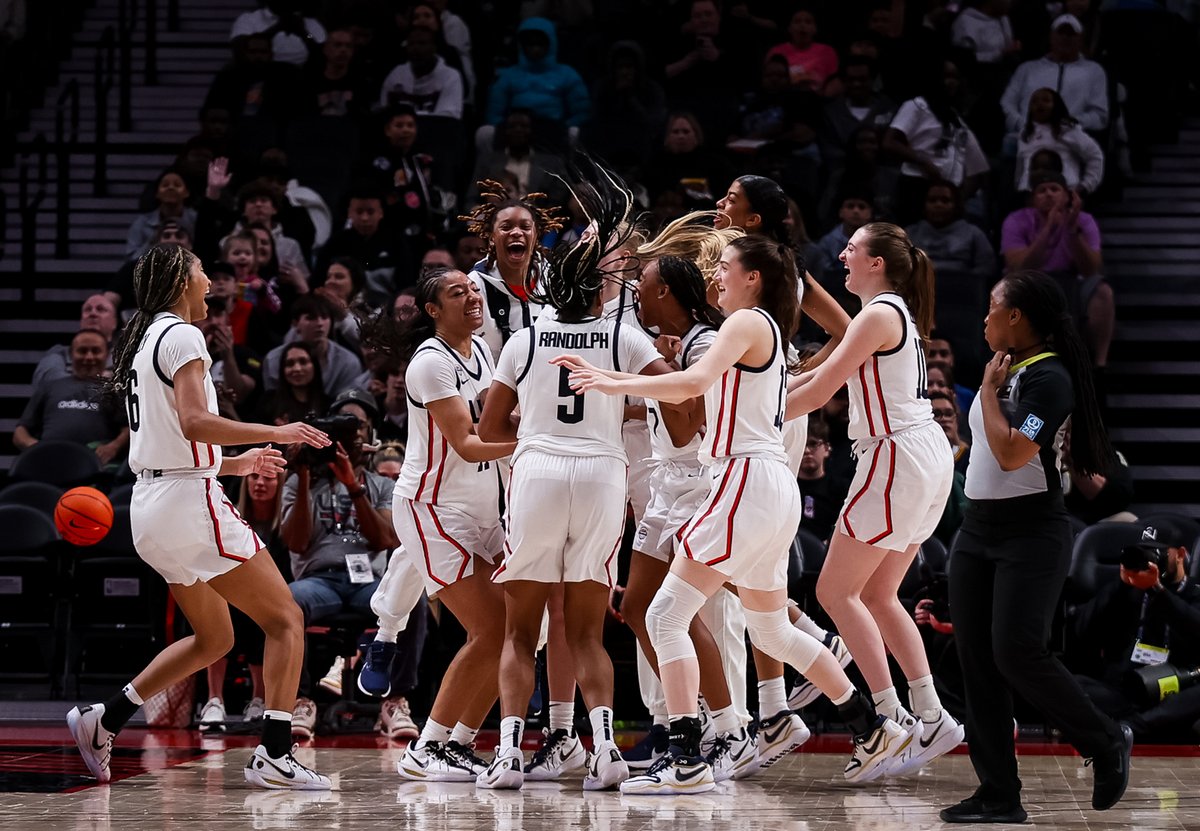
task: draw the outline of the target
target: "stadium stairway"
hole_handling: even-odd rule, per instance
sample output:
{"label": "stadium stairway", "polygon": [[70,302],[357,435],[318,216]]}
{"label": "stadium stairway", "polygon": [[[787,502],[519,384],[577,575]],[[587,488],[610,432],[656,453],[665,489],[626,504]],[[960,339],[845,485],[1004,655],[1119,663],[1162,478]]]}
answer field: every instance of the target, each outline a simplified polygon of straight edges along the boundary
{"label": "stadium stairway", "polygon": [[[158,3],[157,46],[158,84],[145,84],[145,3],[136,4],[140,11],[132,31],[131,132],[118,131],[118,87],[114,84],[108,97],[107,195],[94,195],[96,90],[95,61],[106,28],[118,26],[118,0],[97,0],[72,38],[71,51],[59,70],[59,85],[45,92],[45,106],[31,114],[29,130],[18,137],[18,151],[32,151],[39,133],[54,142],[56,112],[55,103],[71,80],[79,82],[79,143],[69,161],[69,246],[66,257],[56,256],[57,177],[54,150],[50,151],[44,198],[36,213],[36,269],[26,274],[21,263],[22,226],[18,190],[20,152],[15,166],[0,171],[0,184],[7,208],[0,252],[0,478],[4,477],[15,455],[10,436],[29,396],[33,368],[48,346],[65,342],[77,328],[80,304],[90,294],[102,289],[123,262],[126,233],[138,210],[139,197],[158,172],[171,163],[179,146],[197,132],[198,110],[216,72],[229,60],[229,30],[236,15],[255,8],[254,0],[207,0],[203,3],[180,3],[179,31],[167,31],[164,3]],[[31,154],[23,157],[36,175],[37,159]]]}
{"label": "stadium stairway", "polygon": [[1176,511],[1200,518],[1200,118],[1188,119],[1176,145],[1154,147],[1151,169],[1125,188],[1122,199],[1106,206],[1099,216],[1106,273],[1117,297],[1117,328],[1108,371],[1109,403],[1108,423],[1114,444],[1131,464],[1135,486],[1135,512]]}

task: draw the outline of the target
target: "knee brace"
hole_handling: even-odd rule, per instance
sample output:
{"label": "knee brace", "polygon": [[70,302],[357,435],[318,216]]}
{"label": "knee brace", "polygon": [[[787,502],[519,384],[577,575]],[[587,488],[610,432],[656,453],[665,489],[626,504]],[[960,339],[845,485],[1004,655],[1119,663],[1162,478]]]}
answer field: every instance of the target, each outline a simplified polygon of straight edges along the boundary
{"label": "knee brace", "polygon": [[764,653],[793,667],[802,674],[806,673],[818,656],[823,647],[821,643],[792,625],[785,608],[770,612],[745,610],[745,616],[751,642]]}
{"label": "knee brace", "polygon": [[688,632],[691,622],[706,601],[704,594],[674,574],[668,573],[647,610],[646,621],[647,631],[655,650],[659,666],[687,658],[695,659],[696,653]]}

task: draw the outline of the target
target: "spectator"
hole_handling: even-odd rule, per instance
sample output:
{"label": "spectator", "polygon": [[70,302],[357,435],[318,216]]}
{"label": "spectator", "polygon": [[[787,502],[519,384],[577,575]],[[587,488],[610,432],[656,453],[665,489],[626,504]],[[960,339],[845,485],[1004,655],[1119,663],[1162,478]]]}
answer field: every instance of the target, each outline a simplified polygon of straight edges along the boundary
{"label": "spectator", "polygon": [[802,155],[817,163],[821,157],[815,141],[822,114],[821,97],[807,88],[789,85],[787,62],[782,55],[774,54],[764,60],[759,89],[745,96],[741,109],[741,121],[739,135],[730,139],[731,149],[738,149],[736,142],[748,140],[761,143],[776,142],[776,150],[793,158]]}
{"label": "spectator", "polygon": [[244,346],[235,343],[229,312],[221,303],[209,306],[207,318],[195,324],[202,330],[212,361],[210,372],[218,397],[219,415],[234,420],[243,420],[241,412],[250,412],[258,385],[255,377],[260,367],[259,358]]}
{"label": "spectator", "polygon": [[843,91],[826,101],[824,107],[824,119],[820,142],[821,158],[830,167],[839,166],[846,157],[862,127],[871,127],[876,137],[892,122],[896,109],[894,102],[875,88],[878,73],[875,61],[865,56],[851,55],[842,64],[840,70]]}
{"label": "spectator", "polygon": [[384,396],[381,401],[381,415],[378,438],[382,441],[391,441],[406,443],[408,436],[408,404],[405,374],[407,370],[407,364],[392,363],[386,367]]}
{"label": "spectator", "polygon": [[[320,367],[324,392],[331,397],[339,392],[353,387],[363,372],[362,362],[355,353],[329,339],[333,312],[329,302],[322,297],[310,294],[297,299],[292,308],[292,323],[295,339],[309,342],[314,349],[317,363]],[[283,355],[289,343],[270,351],[264,360],[263,369],[264,390],[274,391],[278,386]]]}
{"label": "spectator", "polygon": [[[105,288],[102,296],[106,298],[116,311],[126,316],[131,315],[136,305],[134,295],[133,275],[137,260],[127,260],[116,272]],[[192,230],[173,220],[165,220],[157,230],[153,242],[157,244],[171,244],[178,245],[190,251],[193,239]]]}
{"label": "spectator", "polygon": [[102,466],[110,465],[127,451],[129,433],[123,414],[100,400],[99,380],[105,369],[109,356],[109,344],[102,332],[91,329],[81,329],[72,340],[70,349],[71,373],[68,377],[44,381],[35,387],[13,433],[13,444],[22,452],[43,440],[68,441],[93,448]]}
{"label": "spectator", "polygon": [[[810,270],[827,288],[841,289],[838,283],[845,283],[846,268],[839,258],[853,233],[874,218],[872,195],[864,190],[848,189],[841,197],[838,212],[839,223],[816,242],[818,262],[808,264]],[[845,290],[838,290],[837,295],[843,294]]]}
{"label": "spectator", "polygon": [[358,315],[368,313],[362,297],[365,285],[365,273],[361,264],[355,259],[348,257],[339,257],[331,260],[322,275],[318,276],[319,283],[314,287],[314,292],[328,301],[334,313],[334,328],[338,340],[351,349],[358,350],[360,342]]}
{"label": "spectator", "polygon": [[295,221],[285,220],[286,225],[297,225],[304,231],[304,222],[295,211],[304,210],[313,229],[312,249],[318,249],[326,243],[332,230],[332,213],[322,196],[311,188],[301,184],[292,174],[288,164],[288,157],[282,149],[274,147],[265,149],[260,157],[258,168],[259,178],[273,185],[284,195],[283,212],[289,217],[295,216]]}
{"label": "spectator", "polygon": [[958,414],[958,435],[964,440],[968,440],[970,435],[967,411],[960,404],[959,389],[954,383],[953,372],[943,364],[942,365],[926,367],[926,384],[927,394],[931,397],[936,393],[943,393],[954,397]]}
{"label": "spectator", "polygon": [[1073,516],[1090,525],[1102,521],[1129,521],[1136,518],[1127,510],[1134,499],[1134,485],[1132,473],[1125,456],[1114,448],[1110,462],[1104,474],[1085,474],[1076,467],[1070,451],[1071,430],[1069,424],[1064,435],[1061,463],[1064,474],[1063,490],[1066,508]]}
{"label": "spectator", "polygon": [[314,50],[326,40],[326,31],[317,20],[303,16],[299,8],[301,4],[296,0],[264,0],[263,8],[239,15],[232,27],[230,38],[234,42],[251,35],[264,35],[269,37],[274,60],[297,66],[303,65]]}
{"label": "spectator", "polygon": [[473,103],[476,87],[476,78],[471,48],[471,33],[464,20],[448,10],[448,0],[435,0],[429,3],[419,2],[411,6],[409,12],[410,29],[425,28],[436,33],[440,50],[449,65],[462,73],[464,92],[463,98],[465,106]]}
{"label": "spectator", "polygon": [[444,219],[443,205],[449,201],[432,183],[433,158],[427,154],[414,152],[419,130],[419,122],[413,109],[408,104],[399,104],[385,113],[382,139],[370,155],[370,162],[360,165],[364,174],[378,180],[384,194],[384,214],[390,223],[409,237],[429,237],[436,228],[435,210]]}
{"label": "spectator", "polygon": [[414,286],[406,286],[399,291],[393,300],[392,307],[395,318],[399,321],[403,322],[411,320],[417,313],[416,296],[415,284]]}
{"label": "spectator", "polygon": [[990,167],[978,141],[955,107],[961,90],[959,69],[951,60],[940,65],[940,78],[927,77],[924,94],[905,102],[901,105],[884,138],[883,150],[902,162],[897,197],[897,217],[901,225],[911,224],[920,218],[928,182],[935,180],[946,181],[960,187],[965,202],[981,185]]}
{"label": "spectator", "polygon": [[236,127],[241,120],[262,118],[279,125],[298,110],[295,93],[299,79],[298,66],[274,62],[271,41],[266,35],[254,34],[233,41],[233,61],[217,72],[206,95],[202,108],[208,110],[222,110],[230,114]]}
{"label": "spectator", "polygon": [[959,436],[958,427],[960,415],[957,400],[950,391],[929,389],[928,394],[931,404],[934,419],[945,433],[954,454],[954,465],[956,473],[964,475],[969,458],[970,445]]}
{"label": "spectator", "polygon": [[457,120],[463,118],[463,79],[457,70],[447,65],[444,59],[437,55],[435,32],[425,28],[415,28],[410,31],[407,43],[407,61],[395,67],[383,81],[379,100],[381,105],[394,107],[399,104],[409,104],[417,114],[424,116],[438,116]]}
{"label": "spectator", "polygon": [[213,258],[223,238],[253,223],[261,223],[271,231],[282,277],[285,270],[306,280],[309,275],[307,257],[316,232],[306,211],[286,202],[282,188],[270,180],[258,179],[244,185],[238,191],[235,210],[230,210],[221,204],[222,193],[231,180],[228,170],[228,159],[218,158],[209,167],[205,193],[197,208],[196,251],[205,257]]}
{"label": "spectator", "polygon": [[306,341],[298,340],[285,344],[277,371],[276,384],[273,391],[264,396],[260,407],[258,420],[264,423],[279,425],[299,421],[325,412],[330,400],[324,389],[321,366],[316,346]]}
{"label": "spectator", "polygon": [[823,541],[828,541],[849,488],[850,480],[841,480],[830,476],[826,469],[826,462],[830,456],[829,427],[819,413],[809,415],[807,439],[798,474],[798,483],[802,500],[802,511],[800,527],[810,531]]}
{"label": "spectator", "polygon": [[503,133],[503,149],[489,149],[479,155],[473,177],[474,185],[468,201],[475,205],[480,199],[479,182],[490,179],[501,179],[506,172],[514,177],[516,191],[523,193],[546,193],[553,204],[564,205],[569,197],[566,188],[556,176],[566,176],[566,168],[557,156],[534,150],[532,144],[534,132],[534,117],[531,111],[513,108],[505,118]]}
{"label": "spectator", "polygon": [[748,84],[743,83],[749,67],[758,65],[758,61],[746,62],[738,51],[736,32],[730,33],[721,17],[720,7],[716,0],[691,0],[689,21],[683,28],[682,40],[669,55],[679,56],[665,65],[669,105],[695,113],[711,140],[721,144],[736,123],[736,109],[733,103]]}
{"label": "spectator", "polygon": [[647,74],[643,49],[635,40],[622,40],[613,43],[608,52],[607,70],[592,91],[593,109],[591,117],[584,129],[587,146],[599,156],[611,159],[627,156],[643,164],[647,162],[653,149],[656,132],[665,121],[667,113],[664,89]]}
{"label": "spectator", "polygon": [[935,268],[935,305],[938,329],[952,342],[956,354],[964,364],[964,373],[969,376],[983,369],[982,338],[978,321],[986,314],[987,294],[998,275],[997,262],[993,246],[981,229],[964,219],[960,192],[953,184],[935,181],[929,184],[925,200],[924,219],[906,229],[913,244],[926,252]]}
{"label": "spectator", "polygon": [[151,212],[137,216],[129,229],[126,244],[126,260],[135,260],[153,243],[162,224],[170,219],[189,228],[194,228],[196,221],[196,211],[187,205],[190,194],[189,189],[182,175],[177,170],[169,169],[159,175],[155,189],[157,208]]}
{"label": "spectator", "polygon": [[[1092,676],[1076,675],[1076,679],[1100,711],[1130,725],[1138,742],[1195,742],[1195,726],[1200,716],[1200,686],[1186,687],[1171,695],[1146,697],[1132,694],[1143,685],[1134,672],[1157,666],[1162,670],[1188,671],[1200,667],[1200,587],[1186,577],[1191,540],[1175,522],[1160,522],[1144,530],[1140,544],[1132,547],[1146,565],[1136,570],[1121,565],[1118,577],[1103,584],[1095,597],[1077,609],[1073,626],[1085,649],[1095,655],[1096,672]],[[1161,572],[1157,562],[1166,563]]]}
{"label": "spectator", "polygon": [[1082,195],[1094,193],[1101,183],[1104,172],[1104,154],[1099,144],[1084,131],[1070,114],[1061,96],[1052,89],[1044,88],[1035,91],[1029,99],[1028,117],[1017,144],[1016,185],[1018,191],[1030,191],[1031,159],[1038,151],[1049,150],[1057,154],[1062,164],[1061,172],[1069,188]]}
{"label": "spectator", "polygon": [[823,94],[828,81],[838,74],[838,56],[833,48],[815,40],[818,29],[814,13],[808,9],[802,8],[793,12],[788,27],[789,42],[774,47],[767,52],[767,59],[779,54],[786,60],[792,85],[808,91]]}
{"label": "spectator", "polygon": [[[107,293],[90,295],[82,304],[78,331],[91,330],[102,333],[108,347],[106,351],[104,370],[111,369],[111,354],[114,337],[119,326],[116,307],[111,297]],[[32,378],[31,385],[35,388],[50,382],[71,377],[73,373],[74,360],[71,345],[57,344],[48,349],[36,366]]]}
{"label": "spectator", "polygon": [[356,118],[366,113],[370,104],[370,95],[367,79],[360,68],[354,61],[355,48],[352,32],[346,27],[335,27],[329,31],[320,53],[316,54],[305,64],[304,77],[306,99],[302,112],[311,112],[324,117],[343,118]]}
{"label": "spectator", "polygon": [[[519,55],[516,65],[500,71],[490,91],[485,124],[497,127],[516,109],[526,110],[532,115],[532,127],[542,140],[561,146],[565,138],[573,143],[581,126],[587,121],[590,113],[590,96],[584,81],[573,68],[558,61],[558,41],[554,24],[545,18],[532,17],[523,21],[518,28]],[[477,134],[477,144],[483,150],[491,144],[491,136],[486,129]]]}
{"label": "spectator", "polygon": [[468,274],[474,269],[475,265],[486,256],[487,248],[485,241],[477,235],[471,233],[464,228],[460,228],[450,236],[450,249],[454,256],[454,268]]}
{"label": "spectator", "polygon": [[280,323],[286,324],[291,306],[297,297],[308,293],[307,267],[302,271],[293,263],[280,261],[277,246],[281,239],[264,223],[255,222],[244,225],[244,230],[251,234],[256,242],[255,263],[259,276],[266,281],[268,286],[281,300],[281,313],[263,319],[271,326],[270,332],[264,332],[263,336],[274,337],[280,334]]}
{"label": "spectator", "polygon": [[960,412],[965,413],[969,412],[975,396],[975,390],[969,388],[954,382],[956,363],[956,356],[951,343],[939,330],[934,329],[925,342],[925,354],[927,371],[937,369],[942,370],[945,374],[945,381],[952,389],[954,394],[958,401]]}
{"label": "spectator", "polygon": [[832,162],[824,164],[830,175],[818,206],[818,218],[823,226],[832,223],[840,206],[840,196],[847,189],[857,188],[872,192],[875,217],[881,220],[895,218],[895,194],[898,188],[899,172],[897,168],[886,163],[882,151],[881,130],[864,122],[852,135],[842,164]]}
{"label": "spectator", "polygon": [[[216,308],[227,315],[234,342],[238,345],[245,345],[250,335],[250,323],[254,308],[252,304],[239,297],[238,281],[235,266],[227,261],[219,261],[209,265],[205,270],[210,280],[209,294],[207,299],[210,313]],[[251,234],[251,256],[254,257],[254,239]]]}
{"label": "spectator", "polygon": [[222,260],[231,265],[237,282],[236,295],[251,305],[253,314],[262,318],[271,318],[278,314],[282,307],[282,303],[275,291],[258,273],[258,239],[251,230],[242,230],[231,234],[222,241],[221,248]]}
{"label": "spectator", "polygon": [[977,0],[961,11],[951,26],[951,42],[953,46],[971,51],[979,64],[997,64],[1021,51],[1021,43],[1014,38],[1011,24],[1007,15],[1012,0]]}
{"label": "spectator", "polygon": [[[366,394],[354,392],[339,397],[328,413],[354,415],[360,424],[356,436],[347,447],[339,447],[335,462],[315,465],[299,457],[293,462],[294,472],[286,479],[282,501],[281,537],[291,553],[293,581],[289,586],[303,613],[306,626],[343,611],[361,612],[365,620],[375,620],[369,604],[385,567],[388,553],[398,545],[392,526],[391,511],[393,481],[366,470],[363,446],[372,440],[371,418],[375,405]],[[317,710],[311,699],[311,680],[306,670],[302,675],[293,720],[293,734],[311,738],[315,726]]]}
{"label": "spectator", "polygon": [[1054,277],[1062,288],[1090,351],[1094,368],[1104,368],[1115,327],[1115,303],[1112,289],[1101,277],[1102,261],[1100,232],[1092,215],[1082,210],[1082,200],[1066,187],[1066,179],[1060,174],[1046,173],[1032,180],[1033,206],[1014,211],[1005,218],[1002,228],[1001,250],[1007,270],[1040,270]]}
{"label": "spectator", "polygon": [[398,479],[403,464],[404,454],[404,444],[390,441],[382,443],[378,451],[373,455],[372,468],[375,473],[395,481]]}
{"label": "spectator", "polygon": [[[397,287],[414,281],[416,264],[423,249],[414,255],[389,222],[385,221],[383,190],[374,182],[360,181],[351,188],[347,212],[347,226],[334,233],[320,255],[317,265],[317,273],[324,273],[333,259],[340,257],[350,257],[362,264],[365,274],[364,301],[372,307],[381,305],[395,293]],[[414,244],[423,243],[419,238],[414,238]]]}
{"label": "spectator", "polygon": [[725,159],[705,146],[705,135],[698,119],[691,112],[679,111],[668,114],[663,144],[653,157],[649,167],[648,185],[652,193],[679,188],[683,190],[695,209],[711,209],[717,199],[726,192],[734,177],[734,171]]}
{"label": "spectator", "polygon": [[1095,133],[1105,130],[1109,125],[1108,82],[1104,68],[1082,56],[1081,51],[1083,26],[1074,15],[1065,14],[1055,18],[1051,26],[1050,51],[1041,58],[1024,62],[1018,66],[1001,99],[1008,131],[1012,134],[1019,132],[1026,122],[1026,106],[1034,92],[1043,88],[1053,89],[1062,97],[1067,109],[1077,120],[1084,130]]}

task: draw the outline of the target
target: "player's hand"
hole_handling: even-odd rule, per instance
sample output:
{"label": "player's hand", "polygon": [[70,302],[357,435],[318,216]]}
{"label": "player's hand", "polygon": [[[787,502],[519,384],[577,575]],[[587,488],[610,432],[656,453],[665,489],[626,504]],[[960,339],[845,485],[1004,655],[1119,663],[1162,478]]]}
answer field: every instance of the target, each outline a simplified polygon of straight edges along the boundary
{"label": "player's hand", "polygon": [[253,448],[242,454],[239,458],[244,461],[243,476],[253,473],[259,474],[266,478],[275,478],[287,467],[283,452],[269,445],[265,447]]}
{"label": "player's hand", "polygon": [[670,363],[675,361],[681,353],[682,349],[682,342],[680,337],[669,335],[659,335],[655,340],[655,347],[666,362]]}
{"label": "player's hand", "polygon": [[350,490],[355,490],[358,486],[358,478],[347,453],[339,441],[337,445],[336,460],[328,464],[330,470],[338,481]]}
{"label": "player's hand", "polygon": [[610,590],[607,613],[618,622],[624,624],[625,620],[619,610],[625,587],[618,585],[614,585]]}
{"label": "player's hand", "polygon": [[997,351],[985,369],[981,387],[991,390],[997,390],[1007,382],[1012,359],[1008,353]]}
{"label": "player's hand", "polygon": [[556,357],[550,360],[551,364],[556,366],[565,367],[570,371],[574,371],[583,369],[596,370],[596,368],[580,356],[567,354]]}
{"label": "player's hand", "polygon": [[331,441],[325,433],[303,422],[293,422],[276,428],[276,441],[281,444],[291,444],[302,443],[318,448],[323,448],[329,446]]}

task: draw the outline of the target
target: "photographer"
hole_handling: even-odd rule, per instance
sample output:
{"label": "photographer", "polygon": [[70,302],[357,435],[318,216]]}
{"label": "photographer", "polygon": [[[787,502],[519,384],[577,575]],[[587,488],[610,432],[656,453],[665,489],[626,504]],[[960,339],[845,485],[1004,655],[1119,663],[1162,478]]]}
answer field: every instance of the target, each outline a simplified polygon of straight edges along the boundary
{"label": "photographer", "polygon": [[[369,604],[387,562],[387,553],[398,545],[390,517],[394,482],[365,469],[364,445],[372,439],[375,403],[367,394],[351,389],[337,398],[325,419],[316,420],[334,441],[335,456],[301,452],[292,463],[293,472],[284,483],[280,537],[290,550],[294,582],[290,584],[291,593],[302,610],[306,626],[344,611],[362,611],[365,624],[375,618]],[[293,733],[310,738],[316,721],[316,705],[308,698],[312,680],[303,672],[293,719]]]}
{"label": "photographer", "polygon": [[[1186,578],[1189,554],[1187,534],[1175,524],[1164,520],[1144,529],[1141,542],[1122,551],[1119,579],[1102,586],[1096,596],[1077,611],[1075,630],[1086,646],[1099,656],[1097,677],[1075,676],[1100,711],[1129,724],[1138,741],[1196,741],[1189,731],[1200,718],[1200,685],[1188,687],[1187,673],[1200,667],[1200,588]],[[1161,693],[1176,685],[1170,679],[1178,673],[1180,677],[1176,694]]]}

